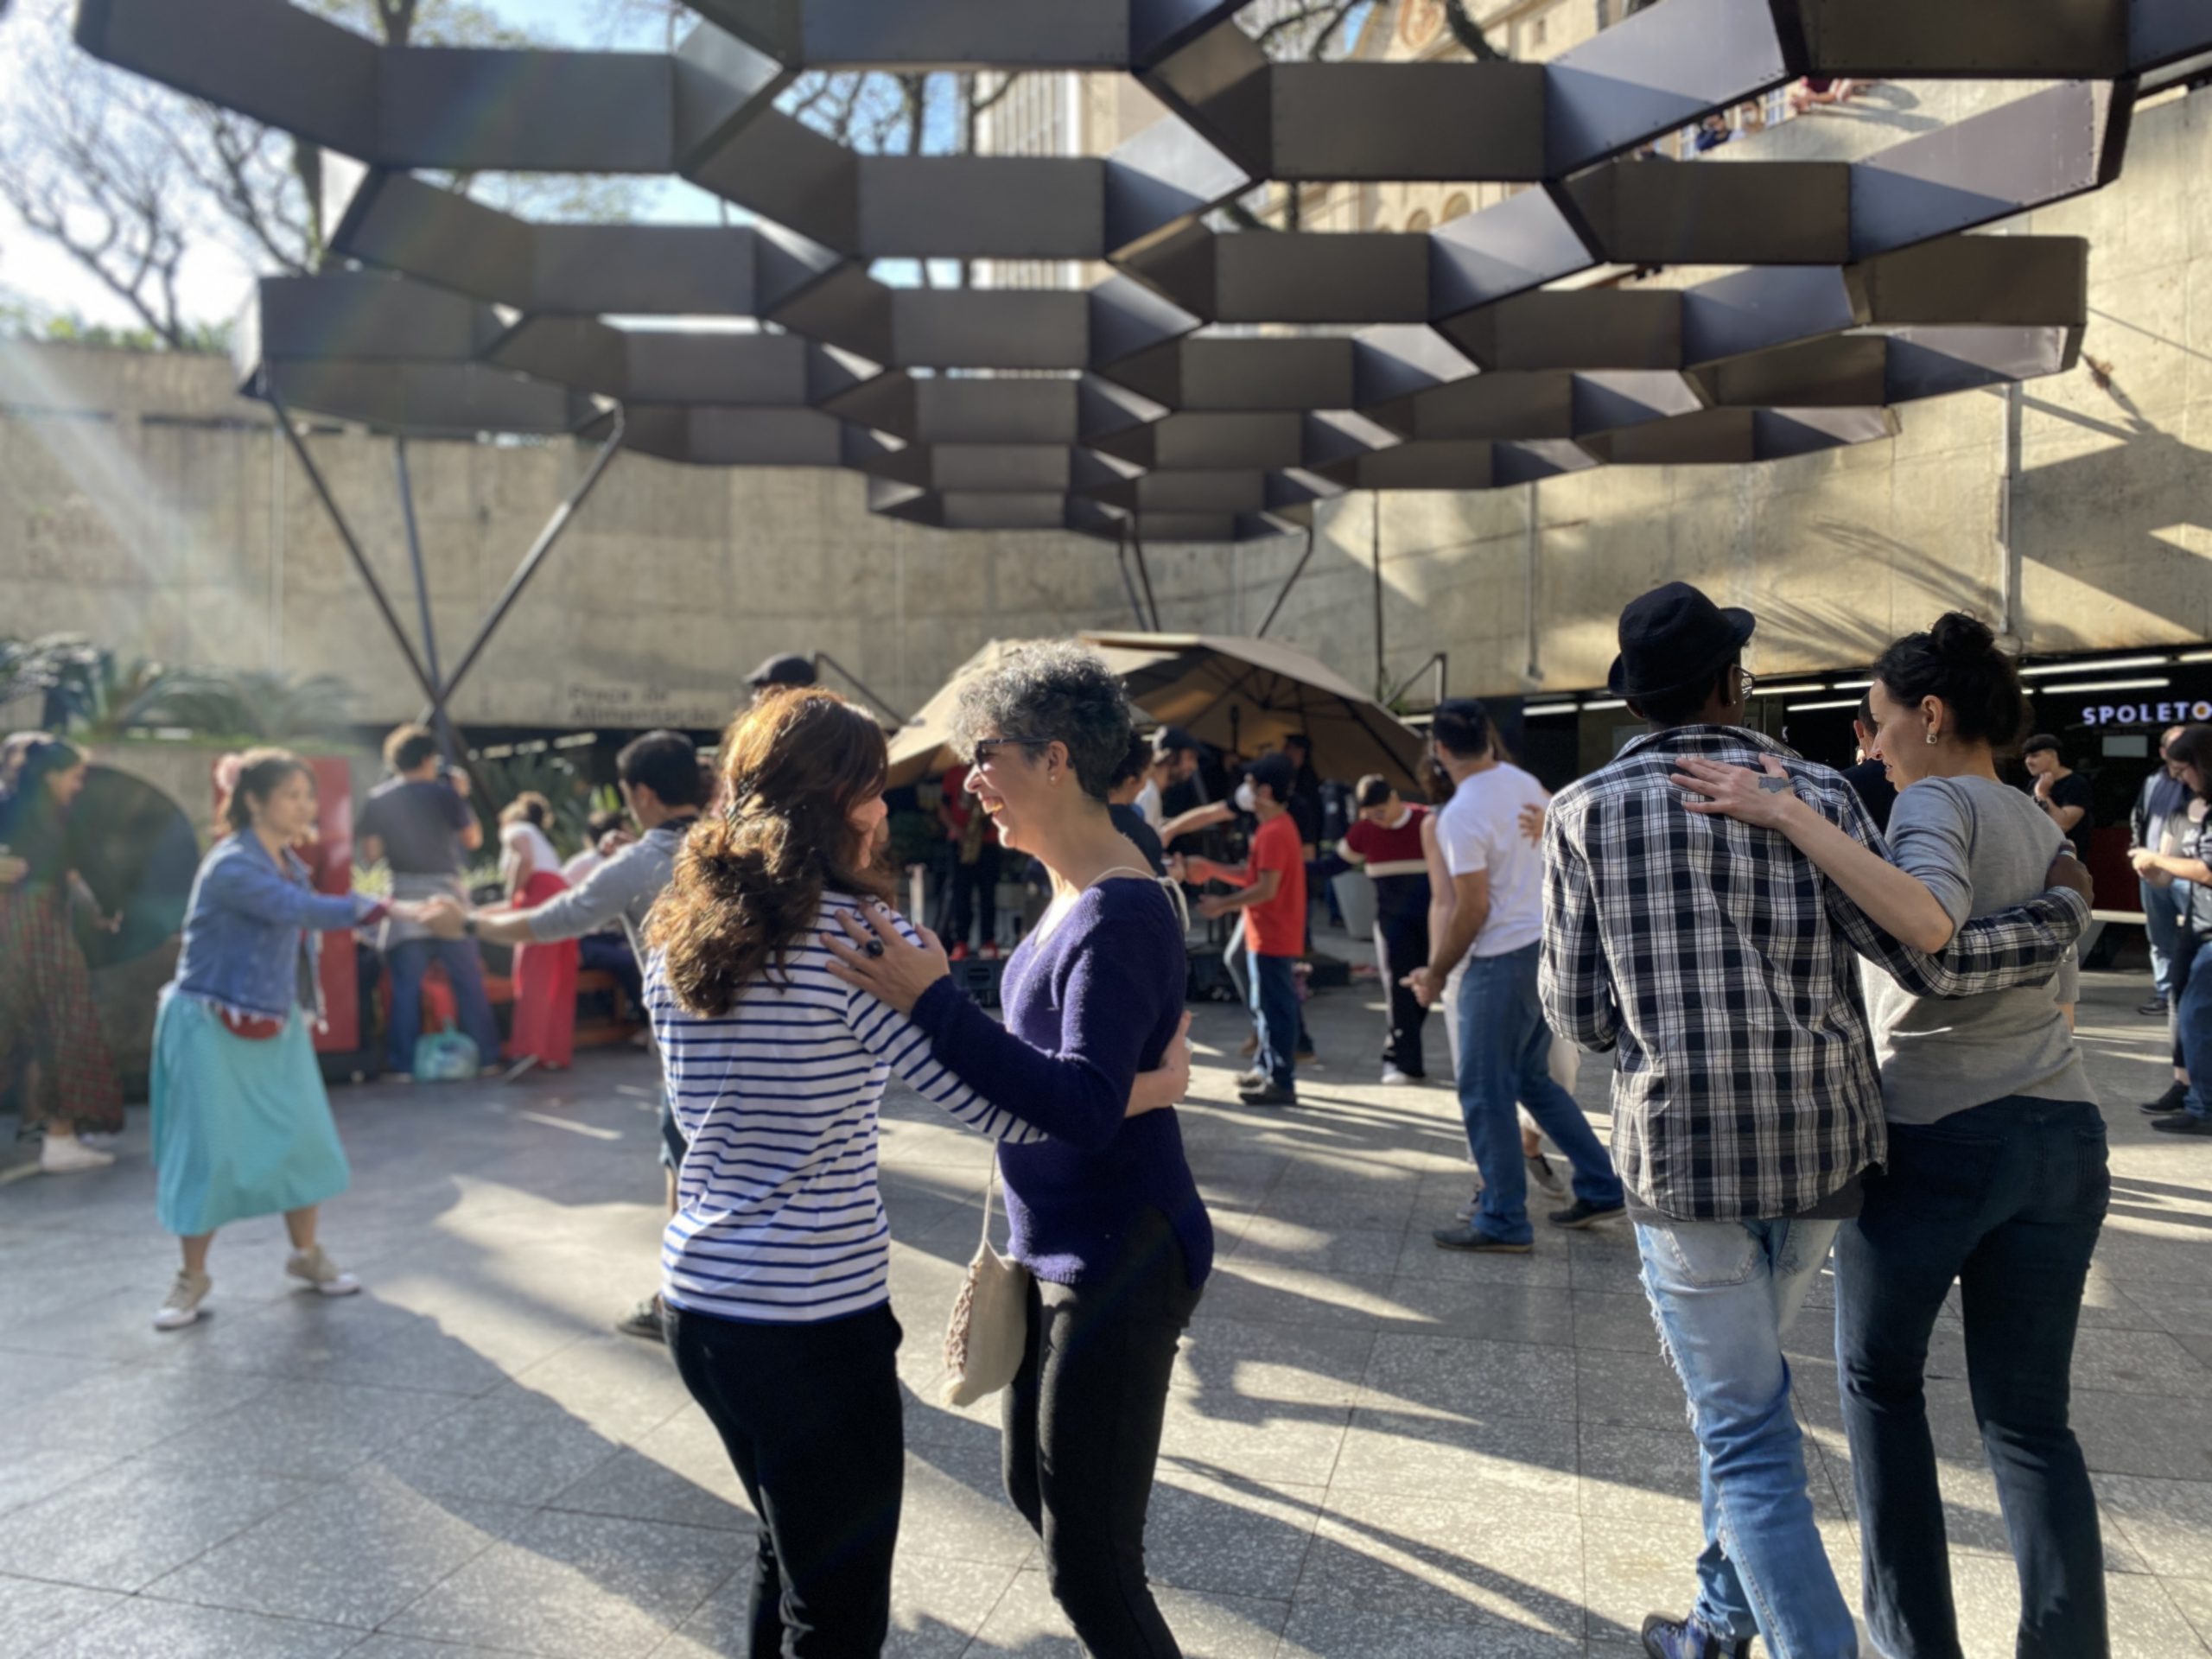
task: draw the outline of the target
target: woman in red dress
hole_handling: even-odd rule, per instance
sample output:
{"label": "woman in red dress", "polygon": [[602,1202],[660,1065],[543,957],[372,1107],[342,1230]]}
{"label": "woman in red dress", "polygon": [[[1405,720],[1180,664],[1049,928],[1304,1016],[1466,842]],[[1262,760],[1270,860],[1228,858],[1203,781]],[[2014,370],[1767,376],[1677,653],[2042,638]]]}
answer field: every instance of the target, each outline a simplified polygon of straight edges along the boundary
{"label": "woman in red dress", "polygon": [[[572,1062],[579,955],[578,942],[571,939],[516,946],[512,975],[514,998],[507,1057],[515,1063],[507,1075],[512,1080],[535,1066],[562,1071]],[[510,902],[518,910],[537,907],[567,888],[559,858],[544,830],[551,817],[550,804],[541,794],[525,791],[500,813],[503,864]]]}

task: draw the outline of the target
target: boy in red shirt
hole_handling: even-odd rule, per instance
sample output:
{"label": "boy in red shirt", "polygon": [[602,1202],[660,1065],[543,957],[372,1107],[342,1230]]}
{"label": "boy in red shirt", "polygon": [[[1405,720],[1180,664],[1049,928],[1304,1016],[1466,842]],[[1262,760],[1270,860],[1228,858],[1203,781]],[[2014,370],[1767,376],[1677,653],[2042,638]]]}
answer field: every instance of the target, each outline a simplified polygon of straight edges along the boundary
{"label": "boy in red shirt", "polygon": [[1185,861],[1191,880],[1218,879],[1242,887],[1241,893],[1202,898],[1199,912],[1211,918],[1239,908],[1245,910],[1251,1005],[1260,1043],[1255,1068],[1238,1079],[1240,1096],[1249,1105],[1295,1104],[1294,1054],[1300,1025],[1294,968],[1306,949],[1306,886],[1305,861],[1298,828],[1287,811],[1294,785],[1294,770],[1287,755],[1271,753],[1261,756],[1248,770],[1254,813],[1260,822],[1244,865],[1224,866],[1199,857]]}

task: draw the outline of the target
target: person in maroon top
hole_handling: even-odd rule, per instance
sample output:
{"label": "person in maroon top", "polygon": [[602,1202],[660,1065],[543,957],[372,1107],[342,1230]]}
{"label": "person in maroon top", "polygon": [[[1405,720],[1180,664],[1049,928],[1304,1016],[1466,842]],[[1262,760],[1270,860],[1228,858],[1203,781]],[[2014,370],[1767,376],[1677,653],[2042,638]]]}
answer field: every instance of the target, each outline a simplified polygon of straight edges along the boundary
{"label": "person in maroon top", "polygon": [[950,856],[949,889],[944,935],[952,961],[968,957],[971,922],[980,921],[976,943],[983,956],[997,956],[995,906],[1001,856],[997,830],[968,796],[969,767],[962,763],[948,770],[942,779],[939,817],[945,829]]}
{"label": "person in maroon top", "polygon": [[1432,898],[1421,831],[1427,808],[1407,804],[1382,775],[1372,773],[1358,781],[1354,798],[1358,815],[1339,842],[1338,855],[1346,865],[1364,869],[1374,887],[1376,909],[1374,933],[1377,964],[1389,993],[1382,1083],[1399,1085],[1424,1078],[1422,1034],[1427,1012],[1405,981],[1429,958],[1427,911]]}
{"label": "person in maroon top", "polygon": [[1189,880],[1228,881],[1243,890],[1231,894],[1210,894],[1200,900],[1199,912],[1209,919],[1241,908],[1244,912],[1249,965],[1249,998],[1260,1041],[1255,1069],[1238,1078],[1240,1096],[1247,1105],[1295,1104],[1295,1059],[1300,1020],[1294,969],[1306,950],[1306,869],[1299,827],[1288,811],[1296,772],[1287,755],[1275,753],[1262,755],[1248,768],[1251,808],[1260,823],[1243,864],[1227,867],[1198,856],[1182,861]]}

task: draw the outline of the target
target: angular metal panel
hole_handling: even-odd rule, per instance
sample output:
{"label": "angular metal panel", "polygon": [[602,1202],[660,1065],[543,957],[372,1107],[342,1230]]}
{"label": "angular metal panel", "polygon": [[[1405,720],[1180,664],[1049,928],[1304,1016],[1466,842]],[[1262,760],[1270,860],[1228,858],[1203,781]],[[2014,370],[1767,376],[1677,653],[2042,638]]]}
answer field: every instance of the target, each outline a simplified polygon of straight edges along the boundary
{"label": "angular metal panel", "polygon": [[1779,83],[1793,73],[1767,0],[1670,0],[1666,9],[1646,9],[1575,45],[1543,67],[1548,82],[1544,118],[1548,171],[1560,178],[1668,131],[1694,124],[1710,109],[1731,105]]}
{"label": "angular metal panel", "polygon": [[910,257],[1092,259],[1104,255],[1104,162],[1094,159],[1020,156],[868,156],[858,158],[858,252],[868,257]]}
{"label": "angular metal panel", "polygon": [[1426,321],[1429,316],[1428,239],[1425,234],[1355,232],[1300,235],[1270,232],[1249,232],[1217,238],[1214,320],[1227,322],[1340,323]]}
{"label": "angular metal panel", "polygon": [[1840,267],[1815,266],[1795,269],[1753,269],[1694,287],[1682,292],[1681,362],[1688,365],[1713,361],[1820,334],[1850,328],[1866,321],[1860,290]]}
{"label": "angular metal panel", "polygon": [[1575,430],[1573,377],[1566,372],[1500,372],[1479,374],[1417,395],[1408,401],[1411,416],[1409,434],[1414,440],[1455,439],[1570,438]]}
{"label": "angular metal panel", "polygon": [[1271,68],[1272,177],[1281,181],[1535,181],[1546,175],[1544,130],[1547,74],[1544,67],[1499,60],[1487,62],[1281,63]]}
{"label": "angular metal panel", "polygon": [[1825,74],[1867,78],[2114,78],[2128,73],[2128,0],[1786,0],[1796,11],[1812,61]]}
{"label": "angular metal panel", "polygon": [[499,170],[630,174],[666,173],[675,167],[674,61],[665,54],[558,52],[490,48],[387,48],[379,70],[376,143],[371,158],[391,166],[474,171]]}
{"label": "angular metal panel", "polygon": [[837,143],[780,112],[769,110],[743,124],[710,153],[702,155],[680,170],[702,188],[745,207],[823,245],[850,255],[858,252],[861,230],[858,204],[861,158]]}
{"label": "angular metal panel", "polygon": [[966,289],[963,290],[899,289],[891,294],[893,342],[892,362],[899,366],[1076,370],[1085,366],[1090,354],[1088,328],[1090,308],[1084,294],[1077,290]]}
{"label": "angular metal panel", "polygon": [[1431,318],[1441,319],[1531,289],[1591,267],[1602,257],[1587,238],[1587,231],[1565,210],[1566,193],[1548,188],[1525,191],[1489,208],[1452,220],[1429,234]]}
{"label": "angular metal panel", "polygon": [[1439,331],[1485,370],[1551,368],[1675,368],[1685,359],[1685,296],[1678,290],[1598,289],[1528,293],[1465,313],[1437,325]]}
{"label": "angular metal panel", "polygon": [[1842,264],[1853,257],[1853,169],[1844,163],[1808,162],[1700,164],[1653,160],[1615,162],[1571,181],[1567,188],[1593,229],[1604,259],[1634,265]]}
{"label": "angular metal panel", "polygon": [[407,274],[485,300],[529,309],[535,296],[535,241],[532,228],[523,221],[402,174],[376,169],[366,174],[329,236],[332,254]]}
{"label": "angular metal panel", "polygon": [[758,314],[758,296],[754,279],[758,248],[750,226],[547,224],[530,229],[534,249],[533,283],[527,300],[512,302],[540,313],[749,317]]}
{"label": "angular metal panel", "polygon": [[1889,341],[1880,335],[1838,335],[1769,350],[1693,370],[1690,374],[1712,404],[1729,406],[1872,406],[1885,404]]}

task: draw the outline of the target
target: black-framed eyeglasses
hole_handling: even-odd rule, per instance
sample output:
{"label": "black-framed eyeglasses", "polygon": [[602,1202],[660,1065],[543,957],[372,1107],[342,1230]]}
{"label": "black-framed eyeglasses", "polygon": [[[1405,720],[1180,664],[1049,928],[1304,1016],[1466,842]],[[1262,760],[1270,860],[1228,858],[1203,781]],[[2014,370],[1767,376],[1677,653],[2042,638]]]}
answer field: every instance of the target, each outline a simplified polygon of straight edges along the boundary
{"label": "black-framed eyeglasses", "polygon": [[1739,684],[1739,700],[1746,703],[1753,700],[1758,682],[1757,676],[1738,665],[1735,671]]}
{"label": "black-framed eyeglasses", "polygon": [[993,765],[999,751],[1008,747],[1031,747],[1034,748],[1046,747],[1057,740],[1047,737],[1032,736],[1003,736],[977,741],[973,748],[973,765],[981,767]]}

